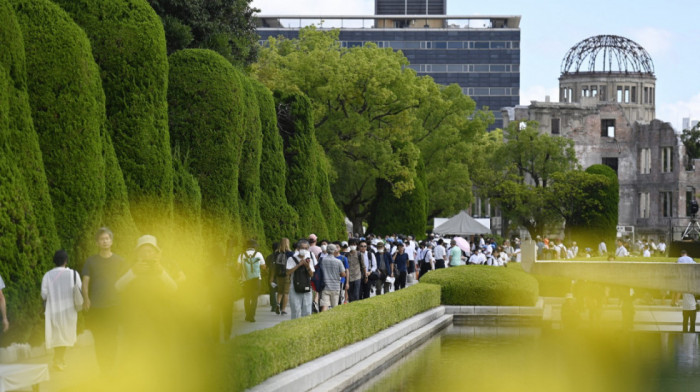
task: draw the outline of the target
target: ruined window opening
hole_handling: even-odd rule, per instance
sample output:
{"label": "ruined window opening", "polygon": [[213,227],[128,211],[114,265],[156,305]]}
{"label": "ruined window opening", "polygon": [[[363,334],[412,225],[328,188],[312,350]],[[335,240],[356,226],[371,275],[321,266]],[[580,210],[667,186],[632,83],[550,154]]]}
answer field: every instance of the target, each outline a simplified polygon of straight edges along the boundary
{"label": "ruined window opening", "polygon": [[632,86],[631,91],[631,101],[634,103],[638,102],[637,101],[637,91],[636,86]]}
{"label": "ruined window opening", "polygon": [[629,86],[625,86],[624,91],[624,102],[626,103],[630,103],[630,90]]}
{"label": "ruined window opening", "polygon": [[673,147],[662,147],[661,150],[661,173],[669,173],[673,171]]}
{"label": "ruined window opening", "polygon": [[600,99],[601,101],[605,101],[606,99],[606,86],[600,86]]}
{"label": "ruined window opening", "polygon": [[592,97],[596,97],[598,94],[597,86],[591,86],[591,95]]}
{"label": "ruined window opening", "polygon": [[601,119],[601,136],[603,137],[607,137],[614,138],[615,136],[615,119]]}
{"label": "ruined window opening", "polygon": [[648,87],[644,87],[643,92],[643,103],[645,104],[649,103],[649,89]]}
{"label": "ruined window opening", "polygon": [[639,218],[649,218],[650,201],[649,194],[648,192],[640,192],[639,195]]}
{"label": "ruined window opening", "polygon": [[695,188],[691,186],[687,186],[686,189],[686,216],[690,217],[691,216],[692,216],[690,204],[691,202],[695,197]]}
{"label": "ruined window opening", "polygon": [[551,121],[551,134],[554,135],[559,135],[560,133],[560,119],[558,118],[552,118]]}
{"label": "ruined window opening", "polygon": [[623,91],[621,86],[618,86],[617,89],[616,102],[621,103],[623,100]]}
{"label": "ruined window opening", "polygon": [[589,96],[588,93],[588,89],[587,87],[583,87],[581,91],[581,97],[585,97]]}
{"label": "ruined window opening", "polygon": [[640,167],[640,173],[643,174],[650,174],[651,160],[650,148],[642,148],[639,155],[640,159],[639,165]]}
{"label": "ruined window opening", "polygon": [[602,160],[602,164],[607,166],[611,168],[617,173],[618,171],[618,158],[616,157],[603,157]]}
{"label": "ruined window opening", "polygon": [[673,192],[669,191],[660,192],[661,206],[661,217],[672,217],[672,198]]}

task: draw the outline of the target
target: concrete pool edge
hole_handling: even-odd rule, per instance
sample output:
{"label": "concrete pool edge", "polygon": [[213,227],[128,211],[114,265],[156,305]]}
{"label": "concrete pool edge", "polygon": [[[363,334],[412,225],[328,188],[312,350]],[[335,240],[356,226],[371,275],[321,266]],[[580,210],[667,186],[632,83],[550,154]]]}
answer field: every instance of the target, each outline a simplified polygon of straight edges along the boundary
{"label": "concrete pool edge", "polygon": [[364,380],[380,372],[390,364],[393,359],[405,354],[434,336],[438,332],[452,324],[454,317],[491,317],[495,316],[542,317],[542,300],[533,307],[503,306],[446,306],[442,305],[412,317],[382,331],[369,338],[353,344],[289,370],[273,376],[249,390],[254,391],[306,391],[312,389],[316,391],[337,391],[348,390],[364,382]]}

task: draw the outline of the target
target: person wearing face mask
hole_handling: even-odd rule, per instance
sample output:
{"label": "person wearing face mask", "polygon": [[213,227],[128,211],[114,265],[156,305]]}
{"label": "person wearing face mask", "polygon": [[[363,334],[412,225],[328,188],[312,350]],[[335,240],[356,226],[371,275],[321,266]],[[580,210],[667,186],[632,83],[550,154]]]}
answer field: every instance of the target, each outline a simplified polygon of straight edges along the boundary
{"label": "person wearing face mask", "polygon": [[291,277],[292,281],[289,292],[289,301],[292,319],[309,315],[312,313],[312,308],[313,296],[309,281],[307,290],[301,290],[295,287],[296,285],[295,280],[299,279],[303,272],[297,272],[298,270],[305,271],[309,278],[313,276],[315,269],[315,262],[312,254],[309,250],[310,245],[307,239],[298,240],[295,253],[287,259],[287,274]]}
{"label": "person wearing face mask", "polygon": [[328,251],[328,244],[329,244],[328,240],[325,240],[325,239],[320,242],[321,253],[317,260],[321,260],[325,257],[329,255],[331,255]]}
{"label": "person wearing face mask", "polygon": [[348,294],[349,298],[349,303],[360,299],[360,293],[362,277],[365,276],[365,267],[360,254],[357,250],[357,243],[355,239],[351,239],[349,242],[349,251],[347,255],[349,267],[348,272],[349,290]]}
{"label": "person wearing face mask", "polygon": [[375,254],[369,249],[366,241],[361,241],[359,247],[359,253],[365,268],[365,272],[362,276],[361,287],[361,295],[360,299],[370,298],[371,290],[377,279],[376,271],[377,269],[377,262]]}

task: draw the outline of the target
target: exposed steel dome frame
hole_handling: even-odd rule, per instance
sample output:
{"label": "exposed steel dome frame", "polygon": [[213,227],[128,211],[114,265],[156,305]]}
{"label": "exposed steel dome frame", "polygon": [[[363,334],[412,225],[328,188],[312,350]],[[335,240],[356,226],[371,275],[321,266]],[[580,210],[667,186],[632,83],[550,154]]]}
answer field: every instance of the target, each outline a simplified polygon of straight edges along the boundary
{"label": "exposed steel dome frame", "polygon": [[562,75],[585,72],[596,73],[633,73],[654,75],[653,61],[648,53],[642,46],[631,40],[620,36],[612,35],[598,35],[579,42],[568,51],[562,62],[561,69]]}

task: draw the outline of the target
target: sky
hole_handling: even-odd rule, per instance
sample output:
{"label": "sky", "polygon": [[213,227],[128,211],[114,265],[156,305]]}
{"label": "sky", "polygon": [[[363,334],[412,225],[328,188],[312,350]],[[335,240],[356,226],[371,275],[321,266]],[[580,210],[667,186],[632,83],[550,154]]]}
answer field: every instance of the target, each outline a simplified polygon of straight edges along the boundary
{"label": "sky", "polygon": [[[569,49],[579,42],[589,37],[602,34],[619,35],[633,40],[645,48],[653,60],[656,78],[656,117],[672,124],[677,131],[681,131],[682,118],[689,117],[693,120],[700,120],[700,4],[697,0],[670,0],[666,1],[630,0],[592,0],[580,1],[550,0],[515,0],[483,1],[447,0],[447,15],[521,15],[521,104],[529,104],[531,100],[543,101],[546,94],[558,100],[558,80],[562,60]],[[261,10],[260,15],[372,15],[374,11],[374,0],[253,0],[251,5]]]}

